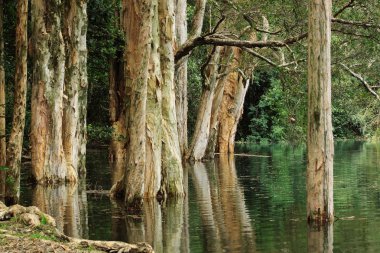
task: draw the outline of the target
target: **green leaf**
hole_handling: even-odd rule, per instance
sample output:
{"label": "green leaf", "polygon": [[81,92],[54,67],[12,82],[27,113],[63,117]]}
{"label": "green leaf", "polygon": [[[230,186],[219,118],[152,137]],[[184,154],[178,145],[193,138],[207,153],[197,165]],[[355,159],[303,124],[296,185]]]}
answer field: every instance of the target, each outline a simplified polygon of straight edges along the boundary
{"label": "green leaf", "polygon": [[0,166],[0,171],[4,171],[9,170],[9,167],[4,166]]}

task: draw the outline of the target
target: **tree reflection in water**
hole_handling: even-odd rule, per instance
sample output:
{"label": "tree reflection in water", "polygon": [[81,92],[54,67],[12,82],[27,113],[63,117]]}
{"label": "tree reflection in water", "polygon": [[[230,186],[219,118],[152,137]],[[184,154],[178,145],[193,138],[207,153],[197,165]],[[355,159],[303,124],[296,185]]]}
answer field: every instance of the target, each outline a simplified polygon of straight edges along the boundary
{"label": "tree reflection in water", "polygon": [[51,215],[56,219],[57,227],[67,235],[72,237],[83,238],[88,238],[88,223],[87,200],[86,189],[84,181],[74,185],[44,186],[40,185],[36,185],[33,191],[33,195],[32,204],[38,207],[42,211]]}

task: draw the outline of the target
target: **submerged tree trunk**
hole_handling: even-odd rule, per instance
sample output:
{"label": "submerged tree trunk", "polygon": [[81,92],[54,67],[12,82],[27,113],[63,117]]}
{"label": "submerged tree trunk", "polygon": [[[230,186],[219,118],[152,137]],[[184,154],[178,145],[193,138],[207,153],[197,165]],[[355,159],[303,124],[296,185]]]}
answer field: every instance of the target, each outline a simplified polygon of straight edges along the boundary
{"label": "submerged tree trunk", "polygon": [[28,0],[19,0],[17,3],[17,16],[16,39],[16,68],[15,77],[14,100],[13,117],[12,128],[7,149],[7,163],[8,169],[6,177],[9,179],[6,188],[6,193],[7,203],[17,203],[19,198],[20,176],[21,161],[23,142],[25,124],[26,106],[27,80],[27,54],[28,42],[27,29],[28,7]]}
{"label": "submerged tree trunk", "polygon": [[315,222],[319,224],[329,223],[333,221],[333,158],[334,153],[332,127],[331,108],[331,7],[331,0],[310,0],[309,9],[308,68],[308,139],[307,143],[308,153],[307,178],[307,216],[310,223]]}
{"label": "submerged tree trunk", "polygon": [[[187,64],[188,60],[187,57],[175,66],[175,81],[176,107],[177,124],[179,139],[179,143],[181,151],[182,157],[184,157],[188,145],[187,124],[187,114],[188,110],[187,89],[188,82],[187,69]],[[176,48],[178,48],[186,42],[187,38],[187,11],[186,13],[187,1],[185,0],[176,0],[175,17],[176,39]]]}
{"label": "submerged tree trunk", "polygon": [[64,97],[63,120],[63,145],[67,166],[74,170],[79,174],[85,174],[86,135],[87,91],[87,48],[86,44],[87,22],[87,1],[69,0],[65,2],[65,14],[63,32],[65,43],[66,55],[65,76]]}
{"label": "submerged tree trunk", "polygon": [[234,153],[235,138],[237,126],[241,116],[242,115],[243,105],[249,82],[244,83],[243,77],[236,70],[239,65],[239,61],[241,56],[241,49],[237,48],[233,48],[233,58],[231,66],[231,71],[228,75],[224,87],[224,93],[219,115],[219,121],[218,142],[219,152],[225,154],[230,153]]}
{"label": "submerged tree trunk", "polygon": [[147,94],[148,66],[151,53],[152,40],[151,35],[153,12],[153,6],[152,1],[148,0],[137,1],[125,0],[123,3],[126,10],[124,20],[126,36],[126,45],[124,58],[126,63],[125,71],[126,81],[126,90],[129,107],[127,107],[127,111],[128,141],[126,150],[127,154],[126,163],[126,167],[124,175],[124,202],[130,207],[137,206],[141,207],[141,203],[144,196],[145,171],[146,167],[146,132]]}
{"label": "submerged tree trunk", "polygon": [[219,68],[220,58],[222,47],[216,47],[213,52],[205,69],[205,73],[203,75],[204,79],[204,83],[198,111],[195,129],[190,147],[189,148],[187,158],[189,159],[200,160],[204,157],[208,142],[209,138],[210,130],[210,121],[213,114],[216,114],[212,110],[215,91],[218,85]]}
{"label": "submerged tree trunk", "polygon": [[161,43],[160,47],[161,51],[161,65],[163,82],[162,83],[162,166],[162,172],[163,176],[161,186],[161,193],[165,195],[177,195],[179,196],[184,194],[183,183],[183,172],[181,154],[177,126],[174,79],[174,52],[175,30],[175,23],[174,0],[162,0],[159,4],[159,23],[161,39]]}
{"label": "submerged tree trunk", "polygon": [[[0,0],[0,166],[5,166],[6,162],[6,132],[5,111],[5,82],[4,59],[4,49],[3,26],[3,0]],[[5,197],[5,171],[2,169],[0,169],[0,201]]]}
{"label": "submerged tree trunk", "polygon": [[37,182],[42,183],[51,183],[67,181],[72,182],[76,182],[77,178],[77,173],[71,166],[67,168],[62,142],[62,121],[63,93],[65,66],[65,57],[63,37],[61,31],[61,23],[62,5],[60,0],[42,1],[44,0],[32,0],[31,5],[32,28],[33,44],[33,63],[34,61],[33,72],[31,134],[32,160],[32,173]]}

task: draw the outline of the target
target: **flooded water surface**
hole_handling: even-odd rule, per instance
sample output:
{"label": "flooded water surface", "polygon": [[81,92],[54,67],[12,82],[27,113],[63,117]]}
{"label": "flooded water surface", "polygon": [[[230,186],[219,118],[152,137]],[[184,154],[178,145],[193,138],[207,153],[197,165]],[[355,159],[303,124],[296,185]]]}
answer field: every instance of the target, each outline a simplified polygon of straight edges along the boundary
{"label": "flooded water surface", "polygon": [[[237,152],[243,155],[217,157],[214,161],[193,164],[185,169],[186,198],[174,201],[170,200],[162,205],[154,201],[144,203],[144,216],[128,215],[123,209],[103,194],[94,194],[92,190],[108,190],[111,186],[111,169],[107,160],[107,150],[89,150],[87,161],[87,180],[75,187],[62,186],[53,188],[35,187],[23,181],[22,196],[22,205],[35,205],[56,218],[58,227],[70,236],[106,240],[119,240],[129,242],[145,241],[153,245],[156,252],[329,252],[380,252],[380,144],[348,141],[336,143],[335,148],[334,177],[335,224],[326,229],[308,228],[306,221],[306,149],[302,147],[293,147],[284,145],[264,146],[239,146]],[[25,170],[24,177],[29,173]]]}

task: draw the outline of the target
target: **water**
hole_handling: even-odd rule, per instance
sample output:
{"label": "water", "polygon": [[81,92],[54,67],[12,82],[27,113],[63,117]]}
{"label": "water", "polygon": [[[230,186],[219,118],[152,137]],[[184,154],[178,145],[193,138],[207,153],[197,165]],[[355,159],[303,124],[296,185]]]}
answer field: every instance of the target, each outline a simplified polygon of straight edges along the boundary
{"label": "water", "polygon": [[[307,228],[306,219],[306,192],[305,188],[306,152],[304,147],[293,147],[284,145],[264,146],[238,146],[238,153],[255,154],[260,156],[219,157],[214,161],[206,163],[197,163],[186,169],[185,183],[187,192],[186,198],[178,201],[169,201],[162,207],[155,201],[144,204],[144,213],[143,217],[127,215],[116,203],[111,202],[107,196],[86,193],[86,189],[108,189],[112,185],[106,150],[90,150],[88,156],[88,171],[87,184],[82,183],[79,187],[66,187],[52,188],[34,187],[23,180],[22,197],[22,205],[36,205],[57,218],[57,224],[68,235],[93,239],[118,240],[129,242],[146,241],[153,245],[157,252],[314,252],[380,252],[380,145],[362,142],[346,141],[335,144],[334,193],[336,223],[325,231]],[[24,169],[24,178],[28,174],[28,169]]]}

